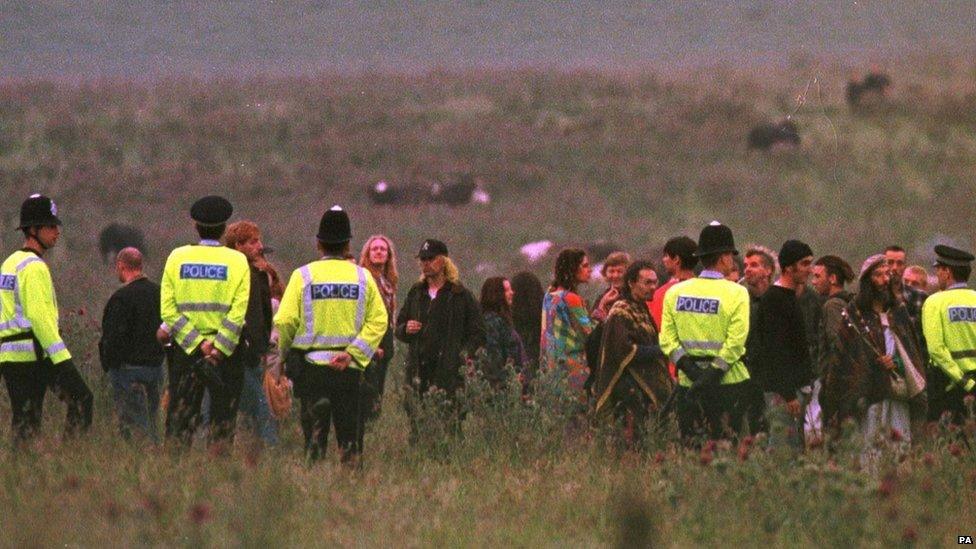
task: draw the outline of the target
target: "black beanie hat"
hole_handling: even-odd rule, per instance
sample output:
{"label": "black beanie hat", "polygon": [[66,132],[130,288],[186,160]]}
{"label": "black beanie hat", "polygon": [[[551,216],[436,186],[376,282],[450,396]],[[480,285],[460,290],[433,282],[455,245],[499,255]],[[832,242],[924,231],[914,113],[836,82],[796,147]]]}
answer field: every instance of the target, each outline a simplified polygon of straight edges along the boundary
{"label": "black beanie hat", "polygon": [[800,261],[806,257],[814,255],[812,250],[807,244],[797,240],[788,240],[783,244],[778,257],[781,268],[781,270]]}

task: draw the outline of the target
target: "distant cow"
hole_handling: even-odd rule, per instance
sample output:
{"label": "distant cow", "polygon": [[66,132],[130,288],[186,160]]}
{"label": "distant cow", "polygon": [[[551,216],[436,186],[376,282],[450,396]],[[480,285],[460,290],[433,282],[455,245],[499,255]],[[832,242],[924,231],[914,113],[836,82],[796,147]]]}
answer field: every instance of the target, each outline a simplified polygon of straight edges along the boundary
{"label": "distant cow", "polygon": [[143,234],[140,230],[134,227],[122,224],[112,223],[103,229],[99,236],[99,247],[103,262],[108,263],[114,259],[116,254],[125,247],[134,247],[145,253],[145,247]]}
{"label": "distant cow", "polygon": [[777,123],[764,123],[756,126],[748,133],[748,147],[751,149],[767,150],[778,145],[783,145],[792,147],[799,146],[800,142],[800,138],[796,124],[792,121],[787,119]]}
{"label": "distant cow", "polygon": [[381,180],[368,188],[367,193],[370,199],[374,204],[383,205],[406,204],[419,204],[425,200],[428,192],[416,185],[397,185]]}
{"label": "distant cow", "polygon": [[470,202],[473,194],[477,188],[477,186],[472,177],[461,177],[458,182],[448,183],[435,183],[431,186],[429,194],[429,201],[432,203],[441,203],[456,206],[466,204]]}
{"label": "distant cow", "polygon": [[887,96],[888,90],[891,86],[891,79],[887,74],[877,71],[872,71],[861,82],[854,78],[847,83],[846,94],[847,102],[850,107],[855,108],[876,105],[884,101]]}

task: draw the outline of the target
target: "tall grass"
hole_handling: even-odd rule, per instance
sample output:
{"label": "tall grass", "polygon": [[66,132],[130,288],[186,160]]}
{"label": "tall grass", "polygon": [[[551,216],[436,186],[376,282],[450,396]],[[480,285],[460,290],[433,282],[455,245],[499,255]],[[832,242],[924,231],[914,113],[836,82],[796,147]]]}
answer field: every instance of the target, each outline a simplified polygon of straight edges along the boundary
{"label": "tall grass", "polygon": [[[976,132],[976,71],[969,62],[939,58],[895,68],[895,92],[885,110],[853,114],[842,103],[842,68],[804,65],[760,75],[726,69],[681,74],[513,71],[384,76],[203,81],[175,80],[146,84],[101,81],[69,86],[45,82],[0,83],[0,223],[14,228],[19,201],[36,190],[55,196],[66,224],[63,240],[50,254],[68,345],[96,392],[96,425],[89,439],[60,441],[60,404],[49,398],[44,437],[26,454],[10,451],[8,400],[0,398],[0,529],[4,545],[360,545],[707,544],[874,545],[950,543],[973,524],[975,465],[970,450],[943,440],[924,441],[904,464],[886,464],[878,477],[857,472],[855,447],[830,456],[822,450],[798,457],[735,447],[699,452],[678,448],[668,430],[652,437],[644,454],[627,454],[606,430],[570,430],[557,396],[541,390],[533,405],[522,405],[515,390],[490,399],[473,379],[464,437],[428,437],[410,446],[398,381],[385,403],[384,414],[367,435],[365,467],[347,472],[333,460],[307,467],[295,419],[285,421],[281,447],[258,453],[244,434],[231,456],[212,455],[201,447],[187,454],[125,442],[116,437],[109,396],[95,355],[100,309],[115,286],[113,272],[98,259],[95,235],[112,220],[138,225],[147,233],[150,275],[156,276],[169,249],[194,239],[187,212],[194,198],[217,191],[233,200],[237,217],[257,221],[284,272],[314,257],[314,231],[322,211],[337,202],[351,210],[355,246],[370,233],[390,234],[406,259],[428,235],[444,238],[471,288],[487,277],[529,267],[545,278],[551,264],[525,265],[516,248],[529,240],[548,238],[564,245],[608,238],[641,255],[656,254],[667,236],[693,234],[714,217],[731,225],[739,242],[760,241],[775,247],[789,236],[809,241],[817,253],[838,253],[853,261],[896,241],[920,261],[937,238],[972,245]],[[450,180],[463,173],[482,178],[494,199],[491,205],[376,207],[367,203],[364,186],[377,180],[410,181]],[[798,122],[804,139],[801,149],[767,154],[746,151],[745,136],[752,123],[787,115]],[[0,230],[4,249],[19,247],[18,234]],[[390,377],[402,378],[399,360]]]}

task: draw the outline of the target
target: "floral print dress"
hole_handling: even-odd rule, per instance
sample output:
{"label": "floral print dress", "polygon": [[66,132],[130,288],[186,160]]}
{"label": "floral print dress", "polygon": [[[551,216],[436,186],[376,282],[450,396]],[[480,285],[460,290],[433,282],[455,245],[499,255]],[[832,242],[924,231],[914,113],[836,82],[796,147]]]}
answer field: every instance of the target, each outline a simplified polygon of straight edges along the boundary
{"label": "floral print dress", "polygon": [[543,299],[542,324],[540,346],[541,351],[540,362],[547,372],[558,368],[564,371],[572,389],[579,392],[581,398],[585,398],[583,388],[590,371],[587,365],[585,353],[585,344],[587,336],[593,331],[595,325],[588,314],[586,304],[582,297],[573,292],[565,290],[555,290],[546,294]]}

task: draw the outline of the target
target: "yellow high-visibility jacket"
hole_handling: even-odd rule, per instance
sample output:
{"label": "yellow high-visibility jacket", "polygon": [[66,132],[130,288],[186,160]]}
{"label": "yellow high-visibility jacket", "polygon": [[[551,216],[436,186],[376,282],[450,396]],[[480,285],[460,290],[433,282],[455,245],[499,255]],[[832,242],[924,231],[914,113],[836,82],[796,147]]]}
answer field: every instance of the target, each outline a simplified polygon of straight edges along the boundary
{"label": "yellow high-visibility jacket", "polygon": [[291,275],[274,321],[279,333],[279,352],[283,358],[292,348],[305,351],[307,362],[323,365],[328,364],[337,351],[346,351],[353,359],[350,368],[365,369],[379,345],[388,327],[388,315],[375,281],[368,271],[344,259],[324,258],[301,267]]}
{"label": "yellow high-visibility jacket", "polygon": [[222,246],[216,241],[204,240],[198,245],[186,245],[173,250],[166,261],[161,282],[161,314],[163,322],[169,326],[173,340],[189,354],[193,352],[206,339],[213,339],[214,346],[226,355],[231,355],[238,345],[245,318],[250,290],[250,273],[246,257],[238,251]]}
{"label": "yellow high-visibility jacket", "polygon": [[945,390],[951,389],[953,385],[960,384],[965,390],[970,391],[976,386],[974,379],[962,377],[968,373],[976,370],[976,291],[970,289],[964,284],[956,284],[944,291],[933,294],[926,299],[922,309],[922,328],[931,361],[946,373],[952,383]]}
{"label": "yellow high-visibility jacket", "polygon": [[[698,277],[681,282],[669,288],[664,297],[661,332],[659,340],[662,351],[669,356],[671,362],[676,363],[685,355],[713,358],[713,366],[726,372],[720,381],[724,385],[737,383],[750,379],[742,359],[749,330],[749,293],[743,286],[724,279],[721,274],[713,271],[703,271]],[[679,372],[679,385],[688,387],[692,384],[683,372]]]}
{"label": "yellow high-visibility jacket", "polygon": [[[39,343],[44,355],[56,364],[69,360],[71,356],[59,332],[59,313],[51,275],[47,264],[33,252],[21,250],[13,253],[0,266],[0,338],[9,338],[32,333]],[[0,344],[0,363],[11,362],[33,362],[38,360],[34,343],[30,337]]]}

